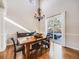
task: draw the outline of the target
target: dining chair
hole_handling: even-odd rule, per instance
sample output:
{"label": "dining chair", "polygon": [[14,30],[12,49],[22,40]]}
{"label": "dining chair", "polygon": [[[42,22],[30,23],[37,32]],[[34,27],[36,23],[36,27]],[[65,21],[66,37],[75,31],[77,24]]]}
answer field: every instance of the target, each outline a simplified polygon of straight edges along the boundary
{"label": "dining chair", "polygon": [[40,41],[36,42],[32,44],[32,49],[30,49],[30,56],[33,55],[34,57],[34,59],[37,59],[38,54],[41,53],[41,46]]}
{"label": "dining chair", "polygon": [[18,37],[16,39],[12,38],[11,39],[13,43],[14,49],[14,59],[16,59],[16,53],[21,52],[22,52],[22,56],[23,54],[22,58],[25,59],[26,59],[25,50],[25,46],[24,45],[20,45],[19,40],[25,39],[23,38],[31,35],[34,33],[28,34],[30,33],[21,33],[17,32],[16,36]]}
{"label": "dining chair", "polygon": [[45,39],[40,43],[46,47],[44,48],[50,48],[50,39],[51,37],[47,34],[46,38],[42,38]]}
{"label": "dining chair", "polygon": [[22,51],[22,56],[23,54],[22,58],[25,59],[25,46],[23,45],[21,46],[16,44],[14,38],[11,38],[12,42],[13,42],[14,50],[14,59],[16,59],[16,53],[17,53]]}

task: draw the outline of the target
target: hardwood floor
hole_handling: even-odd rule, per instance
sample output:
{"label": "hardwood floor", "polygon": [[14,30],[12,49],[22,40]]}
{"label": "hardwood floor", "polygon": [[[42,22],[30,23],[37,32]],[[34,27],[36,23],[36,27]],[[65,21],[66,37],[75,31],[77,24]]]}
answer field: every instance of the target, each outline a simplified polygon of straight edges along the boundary
{"label": "hardwood floor", "polygon": [[63,48],[64,57],[66,57],[63,59],[79,59],[79,51],[74,50],[69,48]]}
{"label": "hardwood floor", "polygon": [[[41,56],[39,52],[36,59],[79,59],[79,51],[74,50],[69,48],[65,48],[60,45],[56,44],[53,44],[51,41],[51,44],[50,49],[44,50],[43,51]],[[0,59],[13,59],[13,47],[11,46],[12,47],[7,47],[6,51],[2,52],[0,52]],[[21,55],[22,57],[21,53],[22,52],[18,53],[17,54],[17,59],[21,59]],[[31,58],[33,59],[33,57]]]}

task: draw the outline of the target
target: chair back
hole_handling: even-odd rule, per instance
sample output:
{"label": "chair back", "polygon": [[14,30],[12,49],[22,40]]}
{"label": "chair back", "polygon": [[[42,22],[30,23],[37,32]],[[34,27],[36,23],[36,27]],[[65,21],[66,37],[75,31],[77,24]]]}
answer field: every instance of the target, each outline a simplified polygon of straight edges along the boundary
{"label": "chair back", "polygon": [[17,38],[22,37],[32,36],[35,32],[31,32],[23,33],[18,33],[17,31]]}

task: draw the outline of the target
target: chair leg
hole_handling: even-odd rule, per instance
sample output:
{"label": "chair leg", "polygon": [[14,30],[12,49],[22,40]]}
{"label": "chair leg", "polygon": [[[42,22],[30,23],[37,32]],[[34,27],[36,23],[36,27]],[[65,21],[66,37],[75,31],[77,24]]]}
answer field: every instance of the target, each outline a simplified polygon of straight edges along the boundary
{"label": "chair leg", "polygon": [[24,50],[22,53],[22,59],[26,59]]}
{"label": "chair leg", "polygon": [[26,59],[25,50],[25,46],[23,46],[22,53],[22,59]]}
{"label": "chair leg", "polygon": [[14,59],[16,59],[16,52],[14,52]]}

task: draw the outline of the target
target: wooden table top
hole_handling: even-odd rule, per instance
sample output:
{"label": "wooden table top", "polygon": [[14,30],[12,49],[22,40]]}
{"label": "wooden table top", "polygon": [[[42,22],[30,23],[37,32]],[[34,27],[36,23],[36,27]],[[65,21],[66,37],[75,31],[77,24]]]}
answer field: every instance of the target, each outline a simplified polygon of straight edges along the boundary
{"label": "wooden table top", "polygon": [[[36,42],[43,40],[45,40],[45,38],[36,38],[33,36],[29,38],[28,38],[26,42],[19,44],[21,45],[26,44],[30,44]],[[12,41],[11,43],[7,44],[7,46],[12,46],[13,45]]]}
{"label": "wooden table top", "polygon": [[30,37],[32,38],[29,38],[26,42],[21,44],[21,45],[24,44],[29,44],[34,43],[40,41],[45,40],[45,38],[37,38],[37,39],[34,37]]}

